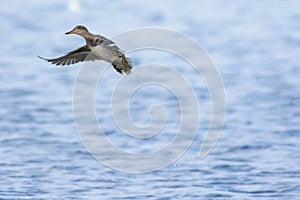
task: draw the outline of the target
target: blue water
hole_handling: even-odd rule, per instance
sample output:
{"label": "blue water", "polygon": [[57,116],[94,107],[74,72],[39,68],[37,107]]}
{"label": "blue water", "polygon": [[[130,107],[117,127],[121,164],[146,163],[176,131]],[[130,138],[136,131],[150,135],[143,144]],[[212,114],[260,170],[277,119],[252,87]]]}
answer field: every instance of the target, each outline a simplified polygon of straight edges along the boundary
{"label": "blue water", "polygon": [[[300,70],[299,62],[300,50],[300,1],[213,1],[166,1],[157,3],[137,1],[82,1],[79,11],[69,9],[66,1],[31,1],[8,1],[1,4],[0,11],[1,36],[0,83],[0,199],[7,199],[299,199],[300,185]],[[213,151],[204,160],[197,157],[207,120],[204,116],[194,142],[187,152],[175,163],[165,168],[147,173],[133,174],[116,171],[98,162],[87,150],[81,142],[74,125],[72,105],[73,85],[80,66],[56,68],[43,61],[36,58],[37,54],[47,57],[57,56],[77,47],[84,42],[80,37],[65,36],[64,32],[69,31],[75,24],[84,24],[94,32],[110,37],[125,31],[142,27],[158,27],[172,29],[191,37],[205,48],[221,74],[225,85],[227,109],[226,122],[221,136]],[[166,98],[158,98],[164,93],[162,89],[157,98],[148,100],[150,94],[145,91],[136,95],[134,101],[150,100],[133,108],[132,118],[142,124],[147,124],[148,118],[143,115],[145,107],[159,99],[170,111],[175,102]],[[210,100],[208,91],[201,85],[198,98],[203,104],[202,115],[206,115],[210,110],[204,107]],[[118,136],[118,129],[104,121],[105,126],[110,132],[109,136],[118,144],[125,144],[124,138]],[[133,61],[140,64],[149,62],[153,59],[138,53],[132,55]],[[112,70],[109,74],[112,78],[119,76]],[[137,142],[128,144],[132,147],[141,145]],[[162,138],[160,143],[164,144],[166,138]],[[182,73],[188,73],[183,67]]]}

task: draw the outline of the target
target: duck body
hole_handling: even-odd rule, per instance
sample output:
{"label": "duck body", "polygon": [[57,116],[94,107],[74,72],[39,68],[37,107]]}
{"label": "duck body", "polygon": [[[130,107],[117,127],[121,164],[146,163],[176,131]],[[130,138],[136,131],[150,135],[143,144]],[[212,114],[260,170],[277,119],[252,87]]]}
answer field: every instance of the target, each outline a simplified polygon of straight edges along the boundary
{"label": "duck body", "polygon": [[46,59],[39,56],[38,57],[54,64],[63,66],[66,65],[74,64],[79,62],[88,61],[103,60],[112,64],[116,71],[122,74],[124,73],[128,75],[131,73],[132,65],[130,59],[126,57],[123,51],[112,41],[100,35],[96,35],[89,33],[86,27],[80,25],[75,27],[72,31],[65,33],[68,34],[77,34],[85,38],[87,44],[79,48],[68,53],[64,56],[52,59]]}
{"label": "duck body", "polygon": [[95,42],[94,40],[93,40],[88,43],[90,43],[90,47],[89,47],[92,53],[96,55],[98,58],[106,61],[111,63],[118,59],[123,53],[113,42],[105,38],[101,38],[98,34],[94,39],[96,38]]}

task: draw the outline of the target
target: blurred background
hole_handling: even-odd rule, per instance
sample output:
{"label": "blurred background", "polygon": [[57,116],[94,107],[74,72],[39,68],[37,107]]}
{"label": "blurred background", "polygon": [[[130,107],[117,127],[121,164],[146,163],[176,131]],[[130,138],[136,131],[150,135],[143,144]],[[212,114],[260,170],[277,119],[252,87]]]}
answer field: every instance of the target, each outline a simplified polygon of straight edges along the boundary
{"label": "blurred background", "polygon": [[[14,1],[1,1],[0,12],[1,35],[0,86],[0,199],[205,199],[297,199],[300,192],[300,68],[299,64],[300,50],[300,2],[295,0],[255,1],[154,1],[144,2],[135,0],[123,1],[89,1],[85,0]],[[127,174],[110,169],[93,158],[81,143],[76,131],[73,120],[72,103],[73,86],[79,66],[57,68],[37,58],[36,54],[49,58],[59,56],[85,43],[81,37],[63,35],[77,24],[86,25],[92,33],[98,33],[109,38],[125,31],[145,27],[158,27],[171,29],[182,33],[196,41],[205,49],[218,68],[225,84],[227,107],[227,116],[223,133],[212,153],[206,158],[202,160],[198,158],[198,153],[206,126],[205,116],[199,127],[199,132],[191,148],[175,163],[163,169],[144,174]],[[209,109],[204,107],[211,100],[204,84],[199,90],[199,101],[203,103],[202,115],[206,115]],[[131,55],[133,62],[141,64],[154,60],[138,52]],[[119,145],[125,142],[118,137],[119,131],[112,125],[110,134]],[[140,109],[133,110],[132,116],[142,116],[145,105],[141,105]],[[139,94],[136,100],[141,102],[147,97]],[[162,103],[171,106],[172,102],[165,98]],[[110,74],[111,78],[119,76],[112,69]],[[175,68],[185,71],[180,65],[173,62]],[[139,118],[141,123],[147,123],[147,118]]]}

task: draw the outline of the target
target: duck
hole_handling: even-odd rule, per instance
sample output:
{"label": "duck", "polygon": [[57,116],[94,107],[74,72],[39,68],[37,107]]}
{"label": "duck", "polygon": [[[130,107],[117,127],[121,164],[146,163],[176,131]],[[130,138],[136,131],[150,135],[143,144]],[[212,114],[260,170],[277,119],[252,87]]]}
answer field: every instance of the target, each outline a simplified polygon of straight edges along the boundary
{"label": "duck", "polygon": [[72,34],[76,34],[81,36],[85,39],[86,43],[85,45],[78,48],[67,53],[63,56],[55,58],[49,59],[42,57],[38,55],[38,58],[45,60],[49,62],[58,66],[62,66],[69,65],[81,62],[90,61],[103,60],[111,64],[118,73],[129,75],[133,67],[131,59],[125,56],[124,51],[119,48],[113,41],[105,37],[98,34],[97,35],[90,33],[86,27],[81,25],[77,25],[71,31],[64,33],[67,35]]}

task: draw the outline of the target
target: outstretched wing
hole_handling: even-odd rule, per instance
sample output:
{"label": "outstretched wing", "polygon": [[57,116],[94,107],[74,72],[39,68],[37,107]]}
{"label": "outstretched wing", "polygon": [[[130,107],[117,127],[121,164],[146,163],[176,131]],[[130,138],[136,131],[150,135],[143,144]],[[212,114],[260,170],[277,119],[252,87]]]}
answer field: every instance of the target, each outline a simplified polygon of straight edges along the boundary
{"label": "outstretched wing", "polygon": [[89,47],[86,45],[70,52],[63,56],[56,58],[52,59],[48,59],[38,56],[38,57],[51,63],[57,65],[61,65],[61,66],[73,64],[80,62],[87,61],[94,61],[98,59],[91,51]]}

